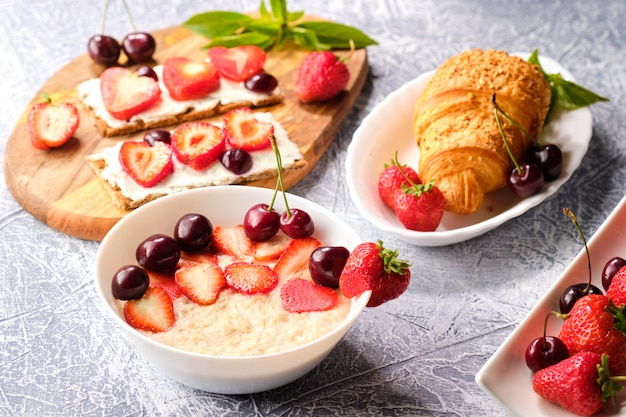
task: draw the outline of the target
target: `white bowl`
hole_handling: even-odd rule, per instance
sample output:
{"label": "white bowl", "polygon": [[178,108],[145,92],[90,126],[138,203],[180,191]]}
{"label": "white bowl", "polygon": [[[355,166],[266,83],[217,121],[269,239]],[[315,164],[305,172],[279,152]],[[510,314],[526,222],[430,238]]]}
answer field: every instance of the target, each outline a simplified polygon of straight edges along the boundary
{"label": "white bowl", "polygon": [[[104,238],[97,252],[95,262],[95,284],[98,295],[110,319],[118,325],[124,335],[153,366],[176,381],[194,388],[215,393],[230,394],[243,394],[264,391],[284,385],[301,377],[318,365],[330,352],[342,338],[365,307],[370,296],[370,291],[354,298],[348,315],[339,327],[322,337],[302,346],[277,353],[254,356],[231,357],[202,355],[173,348],[155,341],[132,328],[119,312],[111,292],[111,279],[118,268],[126,264],[136,264],[135,251],[138,244],[147,237],[156,233],[172,234],[176,221],[185,213],[196,212],[206,215],[213,225],[232,226],[242,223],[245,212],[254,204],[270,201],[274,190],[245,186],[216,186],[185,191],[160,198],[133,211],[117,223]],[[308,200],[289,194],[288,199],[291,208],[302,208],[311,215],[315,223],[315,236],[325,245],[341,245],[351,249],[362,241],[357,233],[344,222],[329,211]],[[276,208],[280,213],[284,208],[281,198],[277,198]]]}
{"label": "white bowl", "polygon": [[[378,194],[377,183],[379,175],[397,151],[399,162],[417,168],[419,153],[413,134],[412,119],[415,103],[434,72],[430,71],[407,83],[384,99],[365,119],[355,132],[348,148],[346,162],[346,178],[351,197],[362,215],[380,230],[391,234],[411,244],[422,246],[442,246],[458,243],[479,236],[524,213],[555,193],[571,176],[580,164],[588,148],[592,133],[592,115],[590,109],[586,107],[571,111],[558,111],[542,132],[542,141],[559,145],[564,157],[563,171],[559,178],[546,184],[540,193],[527,198],[517,197],[506,188],[487,194],[479,211],[470,215],[462,215],[445,212],[438,229],[432,232],[422,232],[406,229],[398,220],[393,211],[383,204]],[[571,73],[550,58],[540,56],[540,62],[547,73],[559,73],[568,80],[573,80]],[[529,54],[518,53],[526,60]]]}

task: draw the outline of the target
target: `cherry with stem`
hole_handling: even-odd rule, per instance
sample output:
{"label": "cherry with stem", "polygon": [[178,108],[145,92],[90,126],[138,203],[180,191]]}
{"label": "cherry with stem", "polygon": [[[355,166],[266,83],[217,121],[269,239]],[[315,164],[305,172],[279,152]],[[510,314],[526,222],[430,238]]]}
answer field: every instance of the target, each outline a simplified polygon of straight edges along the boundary
{"label": "cherry with stem", "polygon": [[544,322],[543,336],[534,339],[528,346],[525,352],[525,360],[528,368],[535,372],[541,369],[546,368],[563,360],[569,357],[568,348],[562,340],[555,336],[547,336],[547,323],[550,316],[555,314],[558,318],[563,316],[555,312],[551,312],[546,315]]}
{"label": "cherry with stem", "polygon": [[563,292],[559,300],[560,312],[567,315],[577,300],[589,294],[603,294],[601,290],[596,286],[592,284],[591,264],[590,255],[584,234],[581,229],[573,212],[568,208],[563,208],[563,212],[570,218],[577,230],[583,241],[587,256],[589,278],[587,282],[574,284],[567,287]]}
{"label": "cherry with stem", "polygon": [[91,37],[88,42],[87,46],[88,54],[94,62],[106,66],[110,66],[116,64],[121,52],[121,47],[117,40],[111,36],[104,34],[106,18],[108,6],[108,0],[105,0],[101,25],[100,33]]}
{"label": "cherry with stem", "polygon": [[132,27],[133,28],[133,32],[126,35],[122,41],[122,48],[129,60],[133,63],[144,63],[151,60],[156,49],[156,43],[153,36],[146,32],[138,32],[131,14],[126,0],[122,0]]}

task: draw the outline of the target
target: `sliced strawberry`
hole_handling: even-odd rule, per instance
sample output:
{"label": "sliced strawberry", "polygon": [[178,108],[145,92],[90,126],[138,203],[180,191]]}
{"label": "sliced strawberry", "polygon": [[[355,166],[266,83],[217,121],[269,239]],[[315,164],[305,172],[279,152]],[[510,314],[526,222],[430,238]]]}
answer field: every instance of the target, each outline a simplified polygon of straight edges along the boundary
{"label": "sliced strawberry", "polygon": [[227,145],[232,148],[240,148],[248,151],[252,151],[267,148],[271,146],[270,138],[274,131],[274,126],[270,123],[259,121],[255,116],[254,112],[249,108],[239,108],[228,112],[223,117],[224,126],[223,130]]}
{"label": "sliced strawberry", "polygon": [[162,332],[174,325],[175,321],[174,309],[172,301],[166,291],[161,288],[153,287],[147,290],[143,297],[128,301],[124,307],[124,315],[127,322],[134,328],[155,332]]}
{"label": "sliced strawberry", "polygon": [[37,103],[32,106],[28,115],[28,125],[32,145],[38,149],[46,149],[60,146],[67,142],[77,129],[80,120],[78,110],[72,103],[62,103],[54,106],[48,99],[48,101]]}
{"label": "sliced strawberry", "polygon": [[227,266],[224,271],[224,275],[227,283],[230,287],[239,292],[246,294],[262,294],[267,293],[276,287],[278,283],[278,278],[272,269],[264,265],[248,263],[249,262],[236,262]]}
{"label": "sliced strawberry", "polygon": [[220,87],[220,80],[219,73],[213,65],[207,62],[196,62],[183,57],[174,57],[166,60],[163,64],[163,71],[162,80],[168,90],[171,97],[175,100],[183,101],[203,98]]}
{"label": "sliced strawberry", "polygon": [[219,46],[210,48],[207,53],[210,60],[222,76],[228,79],[239,82],[245,81],[253,75],[261,71],[267,57],[265,51],[259,47],[254,45],[244,45],[230,48]]}
{"label": "sliced strawberry", "polygon": [[209,263],[217,265],[218,263],[218,257],[216,253],[212,252],[210,248],[206,248],[199,251],[192,252],[186,251],[181,250],[180,257],[181,261],[186,261],[200,263]]}
{"label": "sliced strawberry", "polygon": [[239,225],[232,227],[215,226],[213,233],[213,244],[216,250],[239,259],[251,256],[253,248],[253,242],[246,234],[243,225]]}
{"label": "sliced strawberry", "polygon": [[312,237],[294,239],[286,250],[280,257],[274,268],[275,272],[282,281],[286,281],[293,278],[302,278],[311,280],[310,273],[308,267],[310,254],[316,249],[321,246],[321,242]]}
{"label": "sliced strawberry", "polygon": [[140,76],[135,71],[131,71],[121,67],[112,67],[105,70],[100,77],[100,85],[101,93],[105,108],[114,118],[125,121],[138,114],[148,109],[160,99],[161,93],[158,83],[153,78]]}
{"label": "sliced strawberry", "polygon": [[216,126],[206,122],[197,121],[185,123],[177,127],[171,135],[171,143],[175,154],[179,161],[197,170],[205,169],[219,158],[225,147],[225,140],[221,129]]}
{"label": "sliced strawberry", "polygon": [[176,283],[173,274],[169,274],[151,271],[146,269],[145,271],[149,274],[149,287],[157,287],[161,288],[166,291],[172,300],[174,300],[181,296],[181,292],[180,289]]}
{"label": "sliced strawberry", "polygon": [[280,232],[268,239],[263,241],[259,241],[254,243],[253,255],[256,260],[271,260],[278,259],[285,251],[289,246],[293,240],[292,238]]}
{"label": "sliced strawberry", "polygon": [[280,290],[281,302],[282,307],[287,311],[295,313],[318,311],[325,311],[334,307],[338,299],[337,293],[331,288],[317,284],[311,281],[299,278],[295,278],[288,281]]}
{"label": "sliced strawberry", "polygon": [[173,173],[174,167],[172,159],[172,151],[168,144],[161,142],[156,142],[153,147],[144,142],[128,141],[122,144],[120,149],[119,158],[122,168],[131,178],[140,185],[148,188],[157,184]]}
{"label": "sliced strawberry", "polygon": [[188,262],[183,264],[176,271],[175,276],[175,280],[183,294],[193,302],[202,305],[209,305],[216,302],[222,289],[227,285],[222,270],[218,265],[210,263],[196,263]]}

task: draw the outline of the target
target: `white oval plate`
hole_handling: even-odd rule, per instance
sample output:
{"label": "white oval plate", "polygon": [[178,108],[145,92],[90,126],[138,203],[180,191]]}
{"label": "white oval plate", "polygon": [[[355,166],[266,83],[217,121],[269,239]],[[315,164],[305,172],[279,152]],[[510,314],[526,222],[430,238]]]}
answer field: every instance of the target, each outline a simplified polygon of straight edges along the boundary
{"label": "white oval plate", "polygon": [[[524,213],[553,194],[568,180],[579,165],[588,148],[592,133],[592,115],[588,107],[570,111],[559,111],[543,130],[541,138],[543,143],[552,143],[558,145],[563,153],[564,161],[562,174],[558,179],[546,184],[540,193],[527,198],[519,198],[506,188],[486,195],[482,206],[477,212],[470,215],[461,215],[445,212],[440,225],[435,232],[418,232],[404,228],[395,215],[379,198],[377,187],[378,177],[397,151],[399,161],[416,169],[419,158],[419,151],[413,135],[412,120],[415,103],[434,71],[430,71],[407,83],[384,99],[364,120],[354,134],[347,151],[346,168],[347,182],[351,197],[363,216],[379,229],[394,235],[409,243],[421,246],[443,246],[465,241],[490,231],[503,223]],[[573,81],[572,75],[552,59],[541,56],[540,62],[546,73],[560,73],[565,78]],[[529,54],[518,53],[526,60]]]}
{"label": "white oval plate", "polygon": [[[588,277],[587,253],[583,248],[559,278],[539,301],[476,375],[477,384],[512,415],[520,417],[571,417],[575,415],[542,398],[532,390],[532,373],[527,367],[525,361],[525,349],[531,341],[542,335],[545,317],[551,311],[558,311],[559,298],[563,290],[570,285],[581,282],[581,277]],[[608,260],[616,256],[626,257],[626,217],[626,198],[625,196],[588,242],[589,253],[592,260],[592,283],[602,289],[601,275],[603,267]],[[609,404],[598,416],[626,416],[626,389],[616,394],[616,408]],[[557,335],[561,325],[561,320],[548,320],[547,335]]]}

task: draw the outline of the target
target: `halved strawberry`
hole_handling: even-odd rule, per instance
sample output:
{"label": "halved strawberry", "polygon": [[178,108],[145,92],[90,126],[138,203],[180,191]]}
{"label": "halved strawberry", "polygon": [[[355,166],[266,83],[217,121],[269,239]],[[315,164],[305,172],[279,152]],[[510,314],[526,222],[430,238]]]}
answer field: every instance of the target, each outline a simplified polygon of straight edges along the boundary
{"label": "halved strawberry", "polygon": [[38,149],[47,149],[60,146],[67,142],[76,130],[79,124],[79,113],[77,108],[71,103],[62,103],[54,105],[49,100],[34,104],[31,108],[28,115],[28,125],[32,145]]}
{"label": "halved strawberry", "polygon": [[317,284],[311,281],[300,278],[293,278],[280,288],[281,306],[287,311],[297,313],[329,310],[337,303],[338,297],[336,292],[331,288]]}
{"label": "halved strawberry", "polygon": [[267,240],[255,242],[254,245],[253,255],[256,260],[269,260],[278,259],[290,245],[293,240],[292,238],[279,231],[279,232]]}
{"label": "halved strawberry", "polygon": [[161,288],[166,291],[172,300],[174,300],[181,296],[181,292],[178,286],[175,281],[174,275],[170,273],[170,274],[151,271],[152,270],[144,269],[148,273],[149,279],[149,287],[157,287]]}
{"label": "halved strawberry", "polygon": [[115,118],[119,120],[128,120],[135,115],[148,109],[160,99],[161,93],[158,83],[153,78],[140,76],[135,71],[131,71],[121,67],[112,67],[105,70],[100,77],[100,84],[101,94],[106,110]]}
{"label": "halved strawberry", "polygon": [[171,143],[175,154],[179,161],[187,165],[196,170],[200,170],[206,168],[218,159],[225,148],[225,140],[221,129],[216,126],[206,122],[197,121],[185,123],[177,127],[171,135]]}
{"label": "halved strawberry", "polygon": [[202,305],[209,305],[216,302],[222,289],[226,286],[225,278],[221,268],[218,265],[210,263],[201,263],[185,262],[180,265],[175,274],[175,280],[183,294],[193,302]]}
{"label": "halved strawberry", "polygon": [[224,274],[227,284],[236,291],[246,294],[262,294],[267,293],[276,287],[278,283],[278,278],[272,269],[267,266],[263,265],[246,262],[236,262],[227,266],[224,270]]}
{"label": "halved strawberry", "polygon": [[253,242],[246,234],[243,225],[239,225],[231,227],[216,226],[213,231],[213,244],[216,250],[239,259],[251,256],[253,247]]}
{"label": "halved strawberry", "polygon": [[158,287],[152,287],[147,290],[143,297],[138,299],[130,300],[124,305],[124,315],[127,322],[134,328],[155,332],[163,332],[175,324],[175,318],[173,304],[166,291]]}
{"label": "halved strawberry", "polygon": [[249,108],[244,107],[229,111],[223,116],[224,128],[223,128],[226,141],[228,146],[234,148],[240,148],[248,151],[252,151],[267,148],[271,146],[270,138],[274,131],[274,127],[271,123],[263,122],[257,119],[253,111]]}
{"label": "halved strawberry", "polygon": [[220,78],[217,69],[211,64],[207,62],[198,62],[182,57],[174,57],[166,60],[163,64],[162,80],[168,90],[171,97],[175,100],[183,101],[203,98],[220,87]]}
{"label": "halved strawberry", "polygon": [[245,45],[228,48],[221,46],[212,47],[207,52],[209,59],[217,69],[222,76],[228,79],[239,82],[245,81],[253,75],[261,71],[267,57],[265,51],[259,47],[254,45]]}
{"label": "halved strawberry", "polygon": [[316,249],[321,246],[321,242],[315,238],[311,237],[294,239],[286,250],[280,257],[274,268],[274,270],[280,279],[284,281],[294,278],[302,278],[311,280],[310,273],[308,267],[310,254]]}
{"label": "halved strawberry", "polygon": [[210,248],[208,247],[199,251],[192,252],[181,250],[180,255],[180,261],[187,261],[199,263],[207,263],[218,264],[218,257],[216,253],[212,252]]}
{"label": "halved strawberry", "polygon": [[124,171],[136,182],[140,185],[148,188],[157,184],[173,173],[174,167],[173,162],[171,157],[172,151],[168,144],[161,142],[156,142],[153,147],[142,141],[127,141],[122,144],[119,153],[119,160]]}

